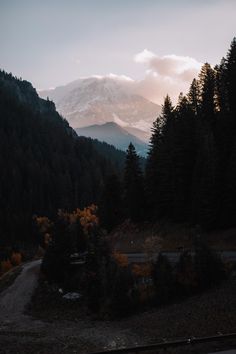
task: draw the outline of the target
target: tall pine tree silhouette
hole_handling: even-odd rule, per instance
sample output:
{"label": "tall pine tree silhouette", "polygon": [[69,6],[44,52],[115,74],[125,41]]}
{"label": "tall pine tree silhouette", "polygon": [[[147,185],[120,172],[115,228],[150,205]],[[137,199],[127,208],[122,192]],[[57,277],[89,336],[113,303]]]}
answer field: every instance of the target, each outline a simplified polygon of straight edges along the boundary
{"label": "tall pine tree silhouette", "polygon": [[150,143],[150,147],[146,170],[146,187],[150,213],[155,220],[159,216],[164,216],[167,214],[171,213],[173,205],[173,168],[171,150],[172,152],[173,137],[174,125],[173,127],[174,117],[172,103],[168,94],[165,99],[161,114],[154,123]]}
{"label": "tall pine tree silhouette", "polygon": [[99,206],[99,216],[101,220],[101,224],[109,231],[110,231],[121,222],[124,216],[123,201],[122,189],[120,181],[116,174],[111,174],[113,175],[109,176],[105,184],[104,190],[102,196]]}
{"label": "tall pine tree silhouette", "polygon": [[185,96],[180,95],[178,103],[175,109],[175,115],[173,137],[172,159],[173,167],[173,214],[174,220],[179,221],[189,220],[190,215],[192,174],[195,162],[196,148],[196,108],[198,104],[196,100],[194,108]]}
{"label": "tall pine tree silhouette", "polygon": [[215,101],[215,72],[208,63],[205,63],[202,68],[200,72],[199,76],[200,98],[200,111],[203,124],[208,126],[214,128],[215,126],[215,108],[216,110]]}
{"label": "tall pine tree silhouette", "polygon": [[134,221],[138,221],[144,218],[145,207],[145,203],[143,181],[143,177],[140,165],[139,157],[136,152],[134,145],[131,142],[127,150],[126,159],[124,178],[124,197],[126,213],[127,217],[128,217]]}

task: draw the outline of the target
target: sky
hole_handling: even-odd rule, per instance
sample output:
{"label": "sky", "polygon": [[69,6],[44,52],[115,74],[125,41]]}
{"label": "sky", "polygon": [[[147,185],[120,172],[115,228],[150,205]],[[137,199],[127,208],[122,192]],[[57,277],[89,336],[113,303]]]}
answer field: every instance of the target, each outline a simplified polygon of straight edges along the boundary
{"label": "sky", "polygon": [[5,70],[31,82],[38,89],[45,89],[62,85],[79,78],[95,75],[107,76],[111,74],[132,79],[142,94],[155,102],[160,103],[167,92],[176,98],[178,92],[185,91],[193,77],[197,75],[202,63],[209,62],[214,66],[226,53],[235,34],[236,0],[50,0],[0,0],[0,67]]}

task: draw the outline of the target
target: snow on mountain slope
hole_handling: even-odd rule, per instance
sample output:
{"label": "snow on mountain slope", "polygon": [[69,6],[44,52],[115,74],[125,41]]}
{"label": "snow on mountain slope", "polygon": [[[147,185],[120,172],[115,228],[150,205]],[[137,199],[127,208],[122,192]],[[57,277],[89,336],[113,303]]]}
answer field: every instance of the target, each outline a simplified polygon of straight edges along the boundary
{"label": "snow on mountain slope", "polygon": [[56,88],[51,90],[38,92],[44,98],[47,96],[55,102],[57,109],[69,122],[72,127],[77,128],[98,124],[102,124],[112,121],[123,127],[135,128],[150,134],[150,127],[160,112],[160,107],[141,96],[136,94],[133,87],[132,82],[129,82],[111,77],[89,77],[91,78],[79,79],[67,85]]}

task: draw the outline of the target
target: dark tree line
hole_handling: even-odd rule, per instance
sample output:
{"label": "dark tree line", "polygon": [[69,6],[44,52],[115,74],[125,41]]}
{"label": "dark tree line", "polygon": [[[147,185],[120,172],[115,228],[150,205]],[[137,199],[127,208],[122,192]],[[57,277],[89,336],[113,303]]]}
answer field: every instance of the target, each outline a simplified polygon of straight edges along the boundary
{"label": "dark tree line", "polygon": [[236,40],[234,39],[226,58],[222,60],[221,64],[213,69],[208,63],[204,64],[197,80],[193,80],[187,97],[180,95],[177,106],[173,107],[168,96],[165,100],[160,118],[155,122],[154,126],[146,172],[147,180],[147,190],[151,207],[156,215],[166,217],[178,221],[189,221],[207,228],[212,228],[222,226],[232,226],[235,222],[235,201],[236,181],[234,168],[235,160],[236,126],[235,122],[236,114],[235,110],[236,70]]}
{"label": "dark tree line", "polygon": [[[146,219],[156,220],[163,218],[179,222],[187,222],[200,225],[206,229],[235,226],[236,222],[235,206],[236,202],[236,39],[234,38],[226,57],[222,59],[221,63],[213,68],[208,63],[204,64],[197,79],[194,79],[186,96],[180,95],[177,104],[174,108],[168,95],[165,99],[161,114],[153,124],[150,146],[145,172],[143,176],[134,147],[130,144],[127,154],[124,178],[122,182],[123,190],[112,197],[107,193],[102,205],[107,203],[121,205],[125,215],[119,214],[120,218],[129,217],[135,221]],[[115,221],[111,219],[107,223],[110,228],[120,219],[116,214]],[[118,182],[114,180],[109,182],[111,191]],[[114,198],[108,202],[108,198]],[[110,183],[114,183],[113,188]]]}
{"label": "dark tree line", "polygon": [[78,138],[75,132],[70,128],[68,123],[57,113],[53,102],[39,98],[35,90],[29,82],[20,80],[0,70],[0,203],[0,244],[16,244],[18,240],[32,241],[32,218],[33,214],[40,215],[54,216],[59,208],[70,210],[88,205],[99,200],[106,176],[112,171],[119,174],[123,169],[125,158],[125,154],[106,144],[86,138]]}
{"label": "dark tree line", "polygon": [[101,224],[109,231],[120,223],[126,218],[129,218],[136,222],[144,220],[145,210],[145,203],[144,182],[142,164],[140,158],[137,154],[134,146],[131,142],[127,150],[124,171],[121,179],[115,173],[108,176],[106,181],[101,199],[99,203],[99,216],[101,220]]}

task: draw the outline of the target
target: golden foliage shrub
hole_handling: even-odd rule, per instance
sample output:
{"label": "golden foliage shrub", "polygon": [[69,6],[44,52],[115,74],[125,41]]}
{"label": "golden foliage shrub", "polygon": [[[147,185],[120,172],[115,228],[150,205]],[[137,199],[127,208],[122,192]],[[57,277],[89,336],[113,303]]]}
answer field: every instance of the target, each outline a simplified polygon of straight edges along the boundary
{"label": "golden foliage shrub", "polygon": [[12,268],[12,265],[9,259],[5,261],[2,261],[0,264],[0,269],[1,275],[2,275],[7,272]]}
{"label": "golden foliage shrub", "polygon": [[47,217],[43,216],[34,216],[33,219],[35,223],[37,226],[39,233],[41,236],[41,240],[40,242],[42,247],[45,249],[47,248],[51,239],[51,231],[53,226],[53,222]]}
{"label": "golden foliage shrub", "polygon": [[117,264],[121,267],[127,267],[128,265],[128,257],[126,255],[116,252],[114,252],[113,255],[113,257]]}
{"label": "golden foliage shrub", "polygon": [[144,278],[149,277],[151,276],[153,267],[152,266],[150,263],[146,263],[144,264],[134,264],[132,268],[132,271],[135,276]]}
{"label": "golden foliage shrub", "polygon": [[22,257],[21,253],[17,252],[13,252],[11,256],[11,260],[10,260],[12,265],[15,266],[19,265],[22,261]]}
{"label": "golden foliage shrub", "polygon": [[34,219],[41,233],[44,234],[48,232],[52,226],[53,224],[50,220],[50,219],[44,216],[37,216],[35,217],[34,218]]}
{"label": "golden foliage shrub", "polygon": [[90,228],[99,224],[99,220],[96,214],[97,210],[97,206],[93,204],[82,210],[78,208],[71,213],[61,210],[58,211],[58,216],[62,218],[67,221],[70,225],[79,221],[85,233],[87,234]]}

